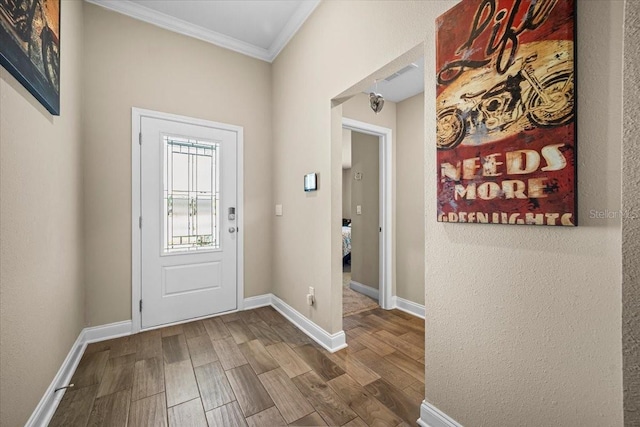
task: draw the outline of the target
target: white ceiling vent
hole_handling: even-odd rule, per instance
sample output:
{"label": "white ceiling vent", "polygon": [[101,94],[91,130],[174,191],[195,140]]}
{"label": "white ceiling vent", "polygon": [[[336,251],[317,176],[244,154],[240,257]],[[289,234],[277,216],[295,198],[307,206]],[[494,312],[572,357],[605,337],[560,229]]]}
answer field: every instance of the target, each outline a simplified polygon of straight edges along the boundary
{"label": "white ceiling vent", "polygon": [[389,82],[407,72],[418,68],[417,64],[412,63],[384,79],[385,81]]}
{"label": "white ceiling vent", "polygon": [[367,95],[371,92],[380,93],[386,101],[395,102],[400,102],[408,98],[416,95],[424,91],[424,59],[421,58],[393,73],[386,78],[373,83],[365,92]]}

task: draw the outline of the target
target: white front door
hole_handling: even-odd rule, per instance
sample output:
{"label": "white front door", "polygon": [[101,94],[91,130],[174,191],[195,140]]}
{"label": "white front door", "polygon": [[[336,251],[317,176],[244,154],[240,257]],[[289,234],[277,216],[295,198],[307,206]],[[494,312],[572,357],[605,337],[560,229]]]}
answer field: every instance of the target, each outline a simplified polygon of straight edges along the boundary
{"label": "white front door", "polygon": [[212,127],[143,116],[141,122],[141,260],[142,273],[141,300],[141,327],[146,328],[237,309],[237,241],[236,214],[237,132]]}

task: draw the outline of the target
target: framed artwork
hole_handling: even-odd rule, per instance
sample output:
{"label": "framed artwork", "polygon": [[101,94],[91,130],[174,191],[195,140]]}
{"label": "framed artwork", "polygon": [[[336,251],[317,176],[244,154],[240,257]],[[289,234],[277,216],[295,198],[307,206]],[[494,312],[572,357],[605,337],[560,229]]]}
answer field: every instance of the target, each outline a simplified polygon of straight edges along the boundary
{"label": "framed artwork", "polygon": [[463,0],[436,20],[437,124],[436,134],[438,175],[438,222],[577,226],[575,20],[575,0]]}
{"label": "framed artwork", "polygon": [[52,115],[60,115],[60,0],[0,0],[0,64],[8,70]]}

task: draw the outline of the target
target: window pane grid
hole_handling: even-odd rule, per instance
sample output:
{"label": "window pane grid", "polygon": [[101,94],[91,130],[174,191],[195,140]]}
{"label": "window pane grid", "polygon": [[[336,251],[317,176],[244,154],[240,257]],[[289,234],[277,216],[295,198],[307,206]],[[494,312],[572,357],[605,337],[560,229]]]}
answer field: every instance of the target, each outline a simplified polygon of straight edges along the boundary
{"label": "window pane grid", "polygon": [[164,175],[164,241],[163,249],[164,253],[218,249],[220,248],[218,219],[219,201],[219,143],[202,141],[164,135]]}

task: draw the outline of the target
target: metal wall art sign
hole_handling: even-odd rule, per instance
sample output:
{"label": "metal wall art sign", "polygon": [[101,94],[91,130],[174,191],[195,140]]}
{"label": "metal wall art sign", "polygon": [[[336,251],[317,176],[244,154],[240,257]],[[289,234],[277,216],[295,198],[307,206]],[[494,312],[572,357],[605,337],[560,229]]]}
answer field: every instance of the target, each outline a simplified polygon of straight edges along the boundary
{"label": "metal wall art sign", "polygon": [[575,29],[575,0],[464,0],[437,19],[436,51],[437,95],[438,222],[448,222],[577,226],[576,174]]}

